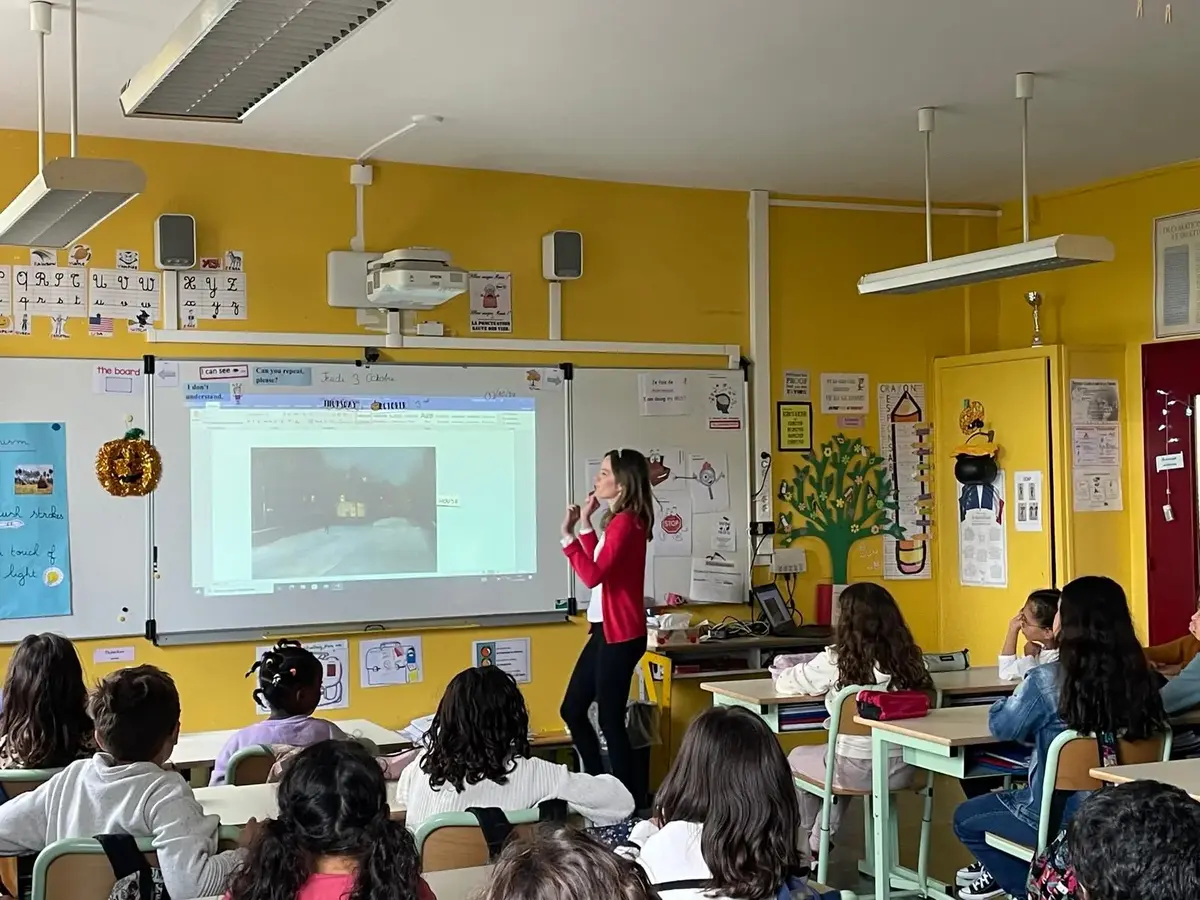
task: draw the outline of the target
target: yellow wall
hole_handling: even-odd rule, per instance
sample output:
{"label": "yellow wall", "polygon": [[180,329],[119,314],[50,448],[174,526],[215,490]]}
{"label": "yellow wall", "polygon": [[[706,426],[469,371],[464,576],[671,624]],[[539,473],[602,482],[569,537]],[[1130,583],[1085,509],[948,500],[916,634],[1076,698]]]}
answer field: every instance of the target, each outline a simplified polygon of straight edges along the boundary
{"label": "yellow wall", "polygon": [[[874,392],[880,382],[925,382],[928,421],[933,421],[932,360],[936,357],[993,349],[996,300],[994,288],[954,289],[911,297],[886,296],[860,297],[855,285],[862,274],[920,262],[926,254],[924,217],[910,214],[776,207],[771,210],[771,262],[773,395],[782,397],[784,370],[801,368],[810,372],[814,417],[814,447],[838,432],[837,416],[820,414],[819,379],[820,372],[868,373],[870,380],[870,412],[862,429],[844,429],[848,437],[860,437],[878,450],[879,426]],[[918,642],[931,651],[938,647],[938,603],[934,580],[884,581],[900,603]],[[935,256],[954,255],[995,245],[995,219],[935,217]],[[806,548],[809,571],[797,588],[797,606],[811,620],[817,583],[832,576],[828,554],[820,540],[808,537],[796,543]],[[881,579],[882,537],[859,541],[850,552],[850,579]],[[804,462],[800,453],[776,453],[775,484]],[[789,508],[777,502],[777,514]],[[935,541],[942,526],[934,524]]]}
{"label": "yellow wall", "polygon": [[[540,236],[553,228],[576,228],[585,234],[587,276],[564,286],[564,339],[738,343],[748,352],[747,194],[640,186],[387,163],[379,167],[365,203],[368,247],[382,249],[420,243],[446,248],[465,267],[514,271],[514,337],[546,337],[546,289],[540,273]],[[165,211],[196,215],[201,256],[242,249],[251,287],[247,321],[203,325],[213,329],[354,332],[353,312],[332,310],[325,303],[325,253],[347,247],[354,219],[347,161],[188,145],[84,138],[82,153],[135,159],[147,171],[148,191],[88,236],[96,265],[110,265],[116,248],[139,249],[144,267],[152,264],[152,220]],[[867,372],[872,381],[925,381],[932,401],[932,357],[995,349],[999,295],[991,286],[915,297],[858,298],[854,285],[863,273],[908,264],[924,258],[924,225],[919,215],[776,208],[772,210],[772,382],[779,399],[784,369],[807,369],[815,391],[821,371]],[[136,640],[138,661],[159,664],[177,676],[183,697],[185,729],[236,727],[250,716],[249,684],[241,677],[252,660],[252,646],[221,644],[160,650]],[[422,685],[364,690],[351,678],[351,714],[396,726],[432,710],[448,678],[470,663],[469,648],[478,631],[430,631],[424,635],[426,678]],[[580,624],[488,631],[491,636],[532,634],[534,680],[526,691],[535,728],[558,728],[557,708],[567,675],[585,635]],[[50,342],[45,321],[28,337],[0,337],[0,353],[31,356],[138,357],[148,350],[144,340],[121,329],[111,341],[85,337],[81,322],[70,322],[71,340]],[[932,650],[937,642],[938,607],[932,581],[887,584],[896,591],[919,639]],[[947,256],[995,244],[994,219],[937,218],[936,253]],[[13,196],[34,172],[33,135],[0,131],[0,197]],[[809,573],[797,587],[798,606],[811,617],[815,585],[830,573],[827,555],[809,542]],[[347,357],[332,350],[213,346],[208,356]],[[877,577],[878,539],[859,544],[851,562],[851,577]],[[454,334],[467,334],[467,300],[461,297],[437,311]],[[675,732],[705,700],[691,686],[676,693]],[[434,351],[402,351],[392,358],[414,362],[452,358]],[[454,354],[453,361],[515,362],[510,354]],[[837,430],[834,418],[818,414],[813,438],[826,440]],[[879,440],[874,398],[862,435],[872,446]],[[81,652],[91,676],[105,670],[91,664],[92,649],[115,641],[81,642]],[[646,365],[647,359],[592,357],[591,363]],[[25,261],[25,251],[0,247],[0,263]],[[653,360],[656,365],[712,365],[703,359]],[[166,355],[196,356],[192,348],[153,348]],[[780,454],[778,474],[800,459]],[[60,138],[52,140],[51,156],[65,148]],[[719,618],[725,609],[700,611]]]}
{"label": "yellow wall", "polygon": [[[1124,350],[1122,401],[1123,445],[1126,471],[1123,530],[1129,534],[1127,553],[1131,604],[1136,622],[1144,638],[1147,625],[1145,498],[1141,386],[1141,345],[1153,339],[1153,218],[1200,207],[1200,162],[1191,162],[1035,199],[1032,231],[1034,238],[1066,232],[1103,235],[1115,243],[1116,257],[1114,263],[1077,268],[1002,282],[997,322],[1001,347],[1012,348],[1027,344],[1031,330],[1029,312],[1022,299],[1025,291],[1038,290],[1044,295],[1043,329],[1047,343],[1121,346]],[[1020,206],[1008,206],[1001,222],[1000,243],[1020,241]]]}

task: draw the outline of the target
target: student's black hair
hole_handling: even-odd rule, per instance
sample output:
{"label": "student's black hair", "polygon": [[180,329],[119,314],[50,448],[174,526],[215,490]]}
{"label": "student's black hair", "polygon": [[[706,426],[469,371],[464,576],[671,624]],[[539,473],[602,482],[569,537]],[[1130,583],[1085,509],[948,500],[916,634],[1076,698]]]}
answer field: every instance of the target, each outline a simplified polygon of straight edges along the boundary
{"label": "student's black hair", "polygon": [[468,786],[487,780],[500,784],[507,784],[507,776],[515,770],[515,760],[531,756],[528,711],[523,697],[512,676],[494,665],[463,670],[452,679],[442,698],[425,739],[426,750],[420,761],[420,768],[428,776],[433,789],[448,783],[461,793]]}
{"label": "student's black hair", "polygon": [[664,825],[675,820],[704,825],[700,850],[712,876],[705,889],[713,894],[753,900],[776,897],[786,877],[806,872],[798,846],[799,808],[791,771],[776,737],[759,717],[742,708],[712,707],[690,724],[678,755],[655,798],[654,817]]}
{"label": "student's black hair", "polygon": [[659,900],[642,867],[614,853],[600,841],[583,832],[562,826],[546,826],[530,835],[510,841],[502,852],[478,900]]}
{"label": "student's black hair", "polygon": [[1082,802],[1068,826],[1068,850],[1080,886],[1086,893],[1086,900],[1182,900],[1200,897],[1200,805],[1181,789],[1152,781],[1136,781],[1095,791]]}
{"label": "student's black hair", "polygon": [[87,713],[88,695],[79,658],[71,641],[60,635],[47,633],[25,637],[15,649],[9,663],[3,689],[3,709],[0,713],[0,738],[5,756],[25,768],[57,768],[65,766],[93,750],[93,724]]}
{"label": "student's black hair", "polygon": [[118,762],[125,763],[153,760],[179,726],[181,709],[178,691],[170,675],[154,666],[145,665],[116,671],[103,679],[91,695],[90,712],[95,725],[96,738],[100,748],[113,756]]}
{"label": "student's black hair", "polygon": [[1100,576],[1084,576],[1071,581],[1063,589],[1059,607],[1059,688],[1058,711],[1068,728],[1087,734],[1106,733],[1135,741],[1166,732],[1167,722],[1157,682],[1134,630],[1124,591],[1114,580]]}
{"label": "student's black hair", "polygon": [[357,865],[356,881],[348,900],[416,900],[420,875],[420,862],[413,838],[403,823],[391,820],[383,769],[364,747],[352,741],[326,741],[311,745],[298,753],[283,775],[278,788],[279,817],[266,821],[232,878],[228,895],[231,900],[294,900],[322,856],[352,857]]}
{"label": "student's black hair", "polygon": [[1040,628],[1047,629],[1052,627],[1060,602],[1061,592],[1055,588],[1035,589],[1027,598],[1026,605],[1032,614],[1033,624]]}
{"label": "student's black hair", "polygon": [[319,703],[319,691],[305,695],[305,688],[320,687],[323,677],[322,664],[313,653],[294,640],[282,639],[264,653],[252,666],[245,677],[258,673],[258,687],[253,693],[254,698],[270,709],[272,713],[280,713],[290,716],[310,715]]}

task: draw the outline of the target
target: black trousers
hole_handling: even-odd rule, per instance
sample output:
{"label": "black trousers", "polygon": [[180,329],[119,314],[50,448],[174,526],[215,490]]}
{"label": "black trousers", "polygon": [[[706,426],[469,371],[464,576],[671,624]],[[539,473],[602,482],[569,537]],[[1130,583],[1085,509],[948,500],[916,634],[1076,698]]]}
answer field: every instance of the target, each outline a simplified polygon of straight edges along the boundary
{"label": "black trousers", "polygon": [[617,643],[606,643],[602,623],[593,623],[589,638],[578,659],[569,681],[560,710],[560,715],[569,728],[587,774],[605,774],[599,739],[587,715],[591,704],[597,702],[599,724],[607,745],[612,774],[626,786],[639,804],[644,802],[638,791],[645,791],[637,772],[626,723],[626,714],[633,674],[646,648],[645,637]]}

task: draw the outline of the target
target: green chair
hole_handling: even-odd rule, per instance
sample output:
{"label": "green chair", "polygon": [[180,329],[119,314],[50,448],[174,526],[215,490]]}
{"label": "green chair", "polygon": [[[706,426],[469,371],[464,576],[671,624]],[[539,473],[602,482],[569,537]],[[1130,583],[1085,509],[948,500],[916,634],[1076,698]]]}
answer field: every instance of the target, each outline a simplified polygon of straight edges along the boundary
{"label": "green chair", "polygon": [[238,750],[230,759],[226,767],[225,784],[240,786],[266,783],[270,772],[276,761],[275,753],[267,745],[252,745]]}
{"label": "green chair", "polygon": [[[856,796],[863,800],[866,842],[865,859],[873,859],[873,813],[871,789],[849,790],[835,786],[833,782],[836,760],[836,744],[838,735],[870,738],[871,729],[853,721],[857,711],[856,699],[859,692],[879,690],[879,685],[854,685],[837,690],[829,704],[830,712],[826,754],[825,779],[819,780],[793,771],[793,780],[797,789],[818,797],[822,800],[820,820],[820,838],[815,881],[826,884],[831,843],[830,824],[833,800],[840,797],[842,803]],[[916,785],[892,792],[915,791],[924,795],[925,803],[921,834],[916,886],[912,889],[893,890],[891,896],[898,897],[921,894],[926,883],[928,856],[932,819],[932,772],[921,787]],[[898,812],[894,803],[890,808],[889,833],[893,848],[893,859],[898,859],[899,833]],[[802,835],[800,840],[808,840],[808,835]]]}
{"label": "green chair", "polygon": [[[61,769],[8,769],[0,771],[0,802],[4,802],[17,796],[35,789],[61,771]],[[23,870],[28,875],[27,863],[32,860],[32,856],[27,857],[0,857],[0,882],[13,891],[20,892],[21,874]]]}
{"label": "green chair", "polygon": [[[985,834],[986,844],[1024,861],[1031,862],[1044,851],[1047,845],[1060,826],[1054,803],[1056,795],[1062,792],[1091,791],[1100,789],[1104,784],[1090,775],[1090,770],[1101,765],[1097,743],[1094,737],[1071,730],[1065,730],[1054,739],[1048,751],[1039,810],[1039,827],[1036,847],[1030,847],[992,833]],[[1118,755],[1122,764],[1139,764],[1170,760],[1172,733],[1169,729],[1166,733],[1139,741],[1118,740]]]}
{"label": "green chair", "polygon": [[[488,865],[491,857],[488,843],[477,818],[469,812],[449,812],[436,815],[423,822],[415,832],[415,843],[422,862],[422,870],[426,872],[475,867]],[[515,834],[527,834],[546,818],[541,810],[535,808],[503,812]]]}

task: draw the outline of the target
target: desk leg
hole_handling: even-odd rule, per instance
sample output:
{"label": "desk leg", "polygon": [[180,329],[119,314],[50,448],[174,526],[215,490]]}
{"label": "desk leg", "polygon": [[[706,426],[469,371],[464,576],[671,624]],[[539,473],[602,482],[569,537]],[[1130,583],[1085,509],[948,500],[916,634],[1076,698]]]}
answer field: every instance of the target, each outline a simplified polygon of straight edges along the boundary
{"label": "desk leg", "polygon": [[872,729],[872,797],[875,893],[876,900],[890,900],[891,893],[892,851],[892,840],[887,830],[891,818],[891,795],[888,782],[887,752],[888,746],[880,729]]}

